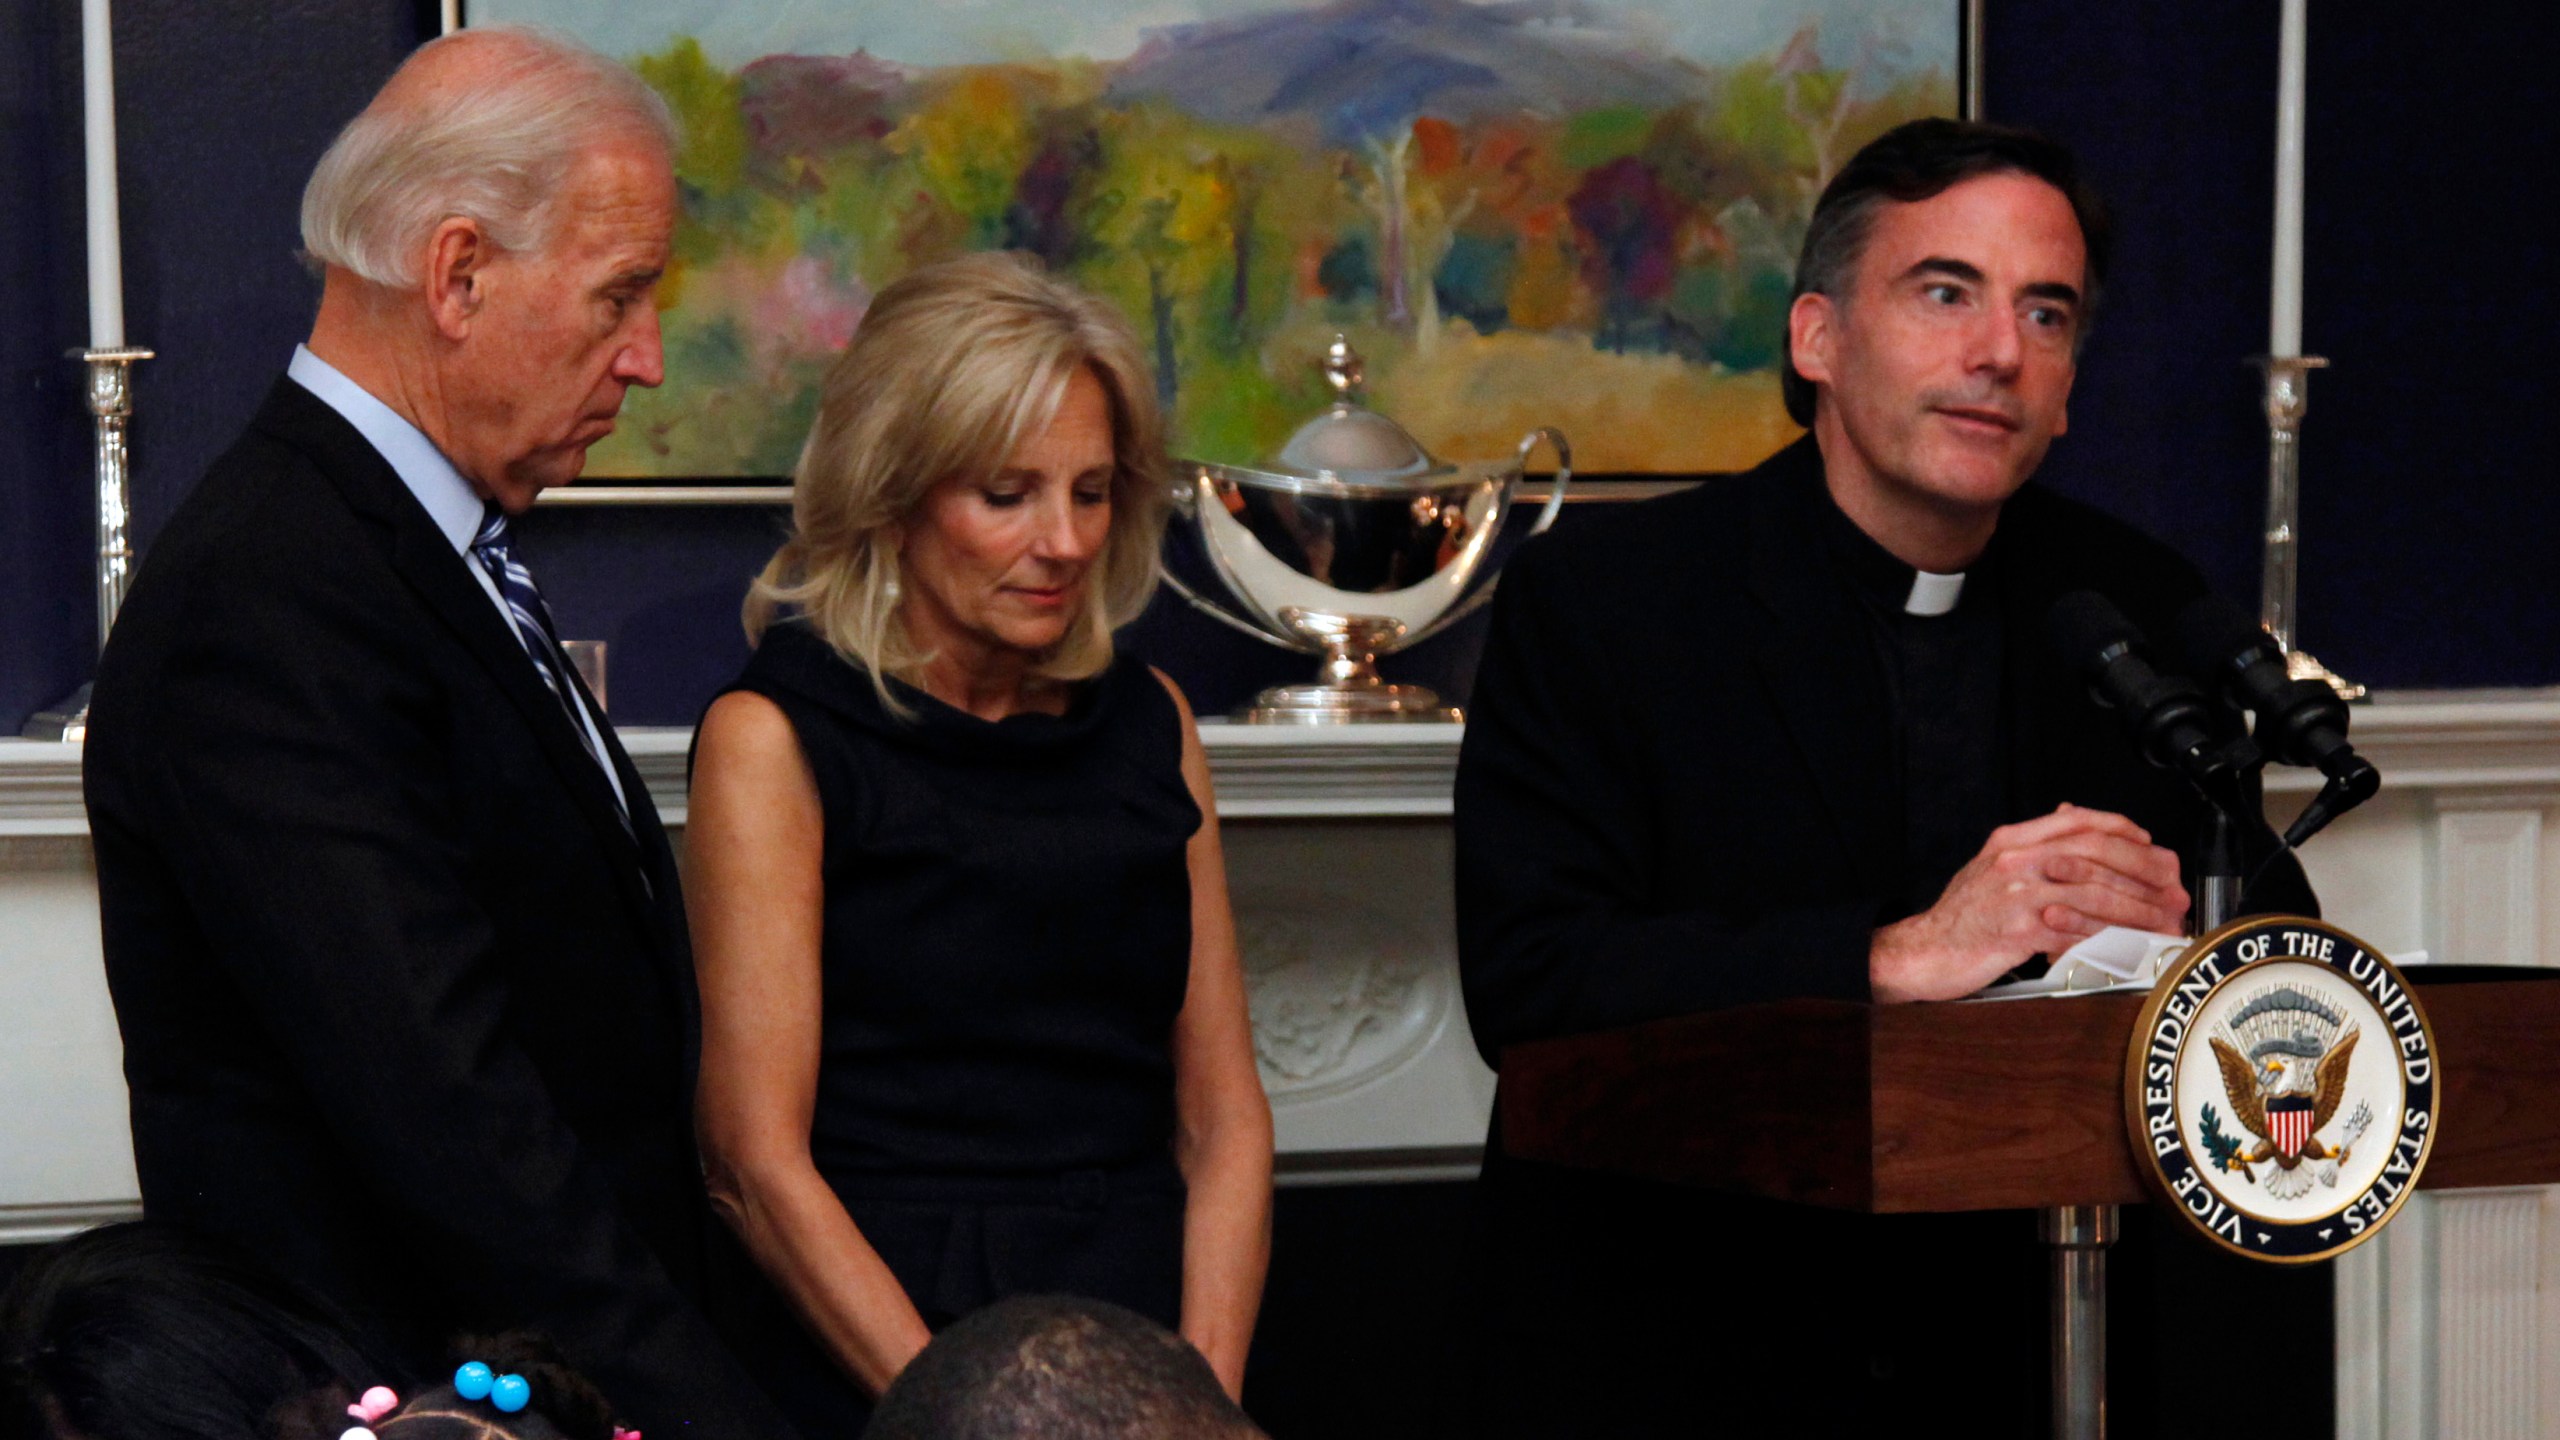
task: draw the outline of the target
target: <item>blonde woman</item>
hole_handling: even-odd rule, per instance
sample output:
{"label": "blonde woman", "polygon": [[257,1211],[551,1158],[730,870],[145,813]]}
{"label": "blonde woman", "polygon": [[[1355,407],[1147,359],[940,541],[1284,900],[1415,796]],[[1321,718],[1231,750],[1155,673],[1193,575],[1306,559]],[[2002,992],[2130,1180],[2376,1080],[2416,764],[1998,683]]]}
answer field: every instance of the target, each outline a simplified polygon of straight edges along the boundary
{"label": "blonde woman", "polygon": [[1113,650],[1112,635],[1151,595],[1165,505],[1154,391],[1134,335],[1111,309],[1007,256],[979,256],[922,270],[882,290],[828,380],[795,484],[794,531],[755,584],[745,612],[756,655],[701,723],[692,785],[687,886],[704,1013],[698,1121],[713,1200],[812,1340],[794,1361],[781,1346],[768,1380],[808,1434],[848,1434],[937,1326],[1008,1293],[1067,1292],[1111,1300],[1179,1328],[1236,1394],[1267,1263],[1272,1133],[1253,1058],[1206,763],[1189,709],[1171,681]]}

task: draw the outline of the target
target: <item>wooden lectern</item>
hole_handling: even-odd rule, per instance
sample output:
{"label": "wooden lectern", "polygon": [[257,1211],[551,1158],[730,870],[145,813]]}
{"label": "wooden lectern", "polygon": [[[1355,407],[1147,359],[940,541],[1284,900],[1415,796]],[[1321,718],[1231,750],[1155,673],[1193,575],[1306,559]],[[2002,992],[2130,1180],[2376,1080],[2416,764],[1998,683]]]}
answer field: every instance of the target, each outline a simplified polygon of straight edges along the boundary
{"label": "wooden lectern", "polygon": [[[2126,1132],[2123,1089],[2127,1053],[2142,995],[2104,995],[1886,1007],[1812,999],[1745,1007],[1512,1047],[1501,1064],[1502,1145],[1508,1154],[1550,1163],[1842,1209],[1881,1213],[2000,1209],[2042,1209],[2056,1257],[2056,1429],[2088,1431],[2063,1422],[2068,1391],[2081,1391],[2103,1429],[2102,1253],[2115,1205],[2146,1201]],[[2409,971],[2433,1025],[2443,1081],[2440,1134],[2418,1180],[2421,1188],[2560,1183],[2560,971],[2432,966]]]}

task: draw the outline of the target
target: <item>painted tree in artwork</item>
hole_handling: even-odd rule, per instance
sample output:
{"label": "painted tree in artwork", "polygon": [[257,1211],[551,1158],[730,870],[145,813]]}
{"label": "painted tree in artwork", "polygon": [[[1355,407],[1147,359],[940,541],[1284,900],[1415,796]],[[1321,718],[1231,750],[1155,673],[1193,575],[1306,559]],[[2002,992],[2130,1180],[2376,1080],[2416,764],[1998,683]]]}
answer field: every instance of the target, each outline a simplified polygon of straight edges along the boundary
{"label": "painted tree in artwork", "polygon": [[1364,137],[1359,193],[1377,228],[1377,287],[1380,321],[1393,329],[1411,329],[1415,317],[1410,297],[1413,289],[1409,179],[1413,136],[1410,129],[1398,129],[1389,134]]}
{"label": "painted tree in artwork", "polygon": [[1231,247],[1231,190],[1213,149],[1202,144],[1179,114],[1143,105],[1101,115],[1098,165],[1085,181],[1076,207],[1091,242],[1078,276],[1124,304],[1150,340],[1160,398],[1171,411],[1177,398],[1185,320],[1193,319]]}
{"label": "painted tree in artwork", "polygon": [[1034,151],[1028,112],[1035,99],[1023,91],[1048,88],[1021,74],[993,67],[964,70],[951,78],[884,141],[885,148],[909,162],[926,195],[948,208],[965,229],[967,249],[995,248],[1004,241],[1006,220],[1019,180]]}
{"label": "painted tree in artwork", "polygon": [[1311,234],[1326,227],[1337,196],[1328,178],[1311,172],[1294,146],[1264,131],[1239,127],[1201,127],[1197,138],[1214,150],[1213,177],[1223,198],[1227,252],[1215,261],[1201,308],[1197,358],[1248,366],[1297,303],[1298,254]]}
{"label": "painted tree in artwork", "polygon": [[719,200],[732,194],[745,175],[750,144],[741,109],[741,89],[736,77],[711,64],[696,41],[680,38],[663,55],[641,57],[634,62],[638,73],[662,95],[678,123],[682,141],[675,161],[678,178],[694,195]]}
{"label": "painted tree in artwork", "polygon": [[1907,79],[1873,96],[1869,77],[1876,67],[1873,35],[1861,34],[1849,46],[1846,64],[1824,65],[1818,26],[1806,25],[1774,56],[1737,67],[1726,80],[1716,132],[1781,164],[1791,176],[1804,214],[1851,153],[1901,121],[1943,112],[1943,99],[1930,87],[1915,87]]}
{"label": "painted tree in artwork", "polygon": [[1839,146],[1850,116],[1858,70],[1864,64],[1864,51],[1846,67],[1824,68],[1819,54],[1819,25],[1809,24],[1799,30],[1771,63],[1769,74],[1779,88],[1786,110],[1811,159],[1804,180],[1809,198],[1820,193],[1847,154]]}
{"label": "painted tree in artwork", "polygon": [[1405,189],[1406,266],[1416,314],[1416,345],[1427,350],[1438,344],[1443,329],[1438,275],[1463,226],[1482,200],[1482,191],[1455,174],[1462,169],[1465,146],[1459,127],[1435,116],[1418,117],[1411,128],[1412,158]]}
{"label": "painted tree in artwork", "polygon": [[1679,263],[1677,245],[1687,206],[1644,159],[1629,154],[1590,169],[1567,202],[1567,208],[1589,248],[1583,264],[1587,280],[1603,298],[1603,321],[1595,343],[1622,351],[1654,340],[1646,331],[1648,313],[1670,296]]}
{"label": "painted tree in artwork", "polygon": [[1426,279],[1424,335],[1430,335],[1448,316],[1463,320],[1479,335],[1515,325],[1538,329],[1564,327],[1581,313],[1567,247],[1572,225],[1565,204],[1579,178],[1560,163],[1553,126],[1528,115],[1461,125],[1427,116],[1414,123],[1413,229],[1418,273]]}

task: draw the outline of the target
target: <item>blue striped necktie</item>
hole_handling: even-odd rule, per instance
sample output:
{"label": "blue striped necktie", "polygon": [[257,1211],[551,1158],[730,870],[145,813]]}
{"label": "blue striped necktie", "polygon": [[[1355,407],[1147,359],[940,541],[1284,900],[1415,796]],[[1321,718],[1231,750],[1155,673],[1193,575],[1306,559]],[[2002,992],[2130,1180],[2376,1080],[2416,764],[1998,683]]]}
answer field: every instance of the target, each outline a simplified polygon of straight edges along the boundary
{"label": "blue striped necktie", "polygon": [[[519,639],[544,684],[562,706],[573,732],[596,764],[610,777],[613,769],[589,729],[566,676],[565,654],[557,647],[556,630],[547,606],[528,569],[512,554],[506,513],[492,502],[470,551],[489,574],[514,624]],[[608,789],[616,795],[626,829],[629,825],[627,806],[620,800],[618,787],[609,783]]]}

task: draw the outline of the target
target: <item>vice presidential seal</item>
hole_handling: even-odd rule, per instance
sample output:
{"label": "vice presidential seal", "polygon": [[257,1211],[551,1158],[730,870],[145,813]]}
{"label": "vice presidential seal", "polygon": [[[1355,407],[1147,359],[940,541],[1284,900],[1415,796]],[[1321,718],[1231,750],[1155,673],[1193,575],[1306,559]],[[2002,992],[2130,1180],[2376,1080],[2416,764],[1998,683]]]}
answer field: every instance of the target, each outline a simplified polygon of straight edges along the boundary
{"label": "vice presidential seal", "polygon": [[2222,1247],[2277,1264],[2333,1258],[2369,1237],[2396,1212],[2418,1179],[2438,1124],[2435,1040],[2417,998],[2399,972],[2377,952],[2334,926],[2298,917],[2253,917],[2230,924],[2192,944],[2162,978],[2143,1009],[2127,1061],[2126,1112],[2140,1170],[2159,1198]]}

